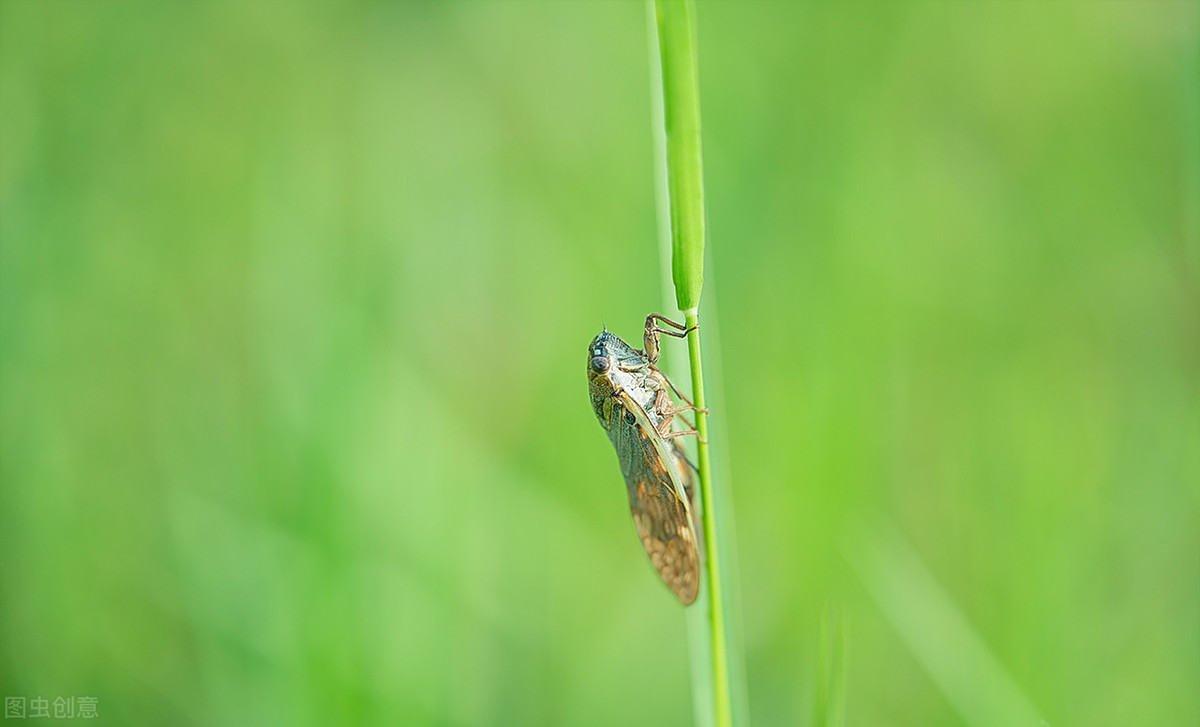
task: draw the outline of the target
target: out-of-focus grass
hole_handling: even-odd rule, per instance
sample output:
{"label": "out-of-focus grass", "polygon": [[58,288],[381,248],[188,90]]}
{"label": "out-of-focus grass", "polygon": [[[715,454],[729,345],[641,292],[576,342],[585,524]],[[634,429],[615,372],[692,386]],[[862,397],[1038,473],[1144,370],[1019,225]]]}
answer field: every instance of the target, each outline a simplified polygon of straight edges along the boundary
{"label": "out-of-focus grass", "polygon": [[[684,722],[690,710],[683,618],[643,561],[608,447],[585,404],[582,351],[602,322],[627,337],[659,302],[643,7],[635,4],[282,5],[7,2],[0,4],[0,685],[4,696],[97,695],[101,717],[123,724],[634,724]],[[736,506],[751,718],[762,724],[800,721],[810,712],[820,610],[834,595],[846,604],[845,724],[958,724],[962,717],[910,643],[958,632],[929,625],[901,634],[839,554],[849,525],[884,515],[982,648],[1050,724],[1188,724],[1199,720],[1200,592],[1200,64],[1195,7],[1184,3],[939,4],[699,4],[708,214],[720,307],[725,406]]]}

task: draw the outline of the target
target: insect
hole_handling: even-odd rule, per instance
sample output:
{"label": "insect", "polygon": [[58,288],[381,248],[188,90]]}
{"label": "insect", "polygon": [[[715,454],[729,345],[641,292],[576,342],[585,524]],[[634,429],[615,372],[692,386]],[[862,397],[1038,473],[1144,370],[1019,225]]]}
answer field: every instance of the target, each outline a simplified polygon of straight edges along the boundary
{"label": "insect", "polygon": [[[682,338],[690,329],[655,313],[646,318],[643,350],[636,350],[606,329],[590,343],[588,359],[589,396],[596,415],[614,445],[624,477],[632,516],[645,550],[661,579],[686,606],[694,602],[698,593],[700,558],[704,548],[695,524],[696,514],[691,466],[675,438],[697,434],[695,428],[674,432],[671,427],[679,411],[704,411],[689,403],[675,407],[668,389],[687,401],[656,366],[661,333]],[[671,328],[659,327],[660,322]]]}

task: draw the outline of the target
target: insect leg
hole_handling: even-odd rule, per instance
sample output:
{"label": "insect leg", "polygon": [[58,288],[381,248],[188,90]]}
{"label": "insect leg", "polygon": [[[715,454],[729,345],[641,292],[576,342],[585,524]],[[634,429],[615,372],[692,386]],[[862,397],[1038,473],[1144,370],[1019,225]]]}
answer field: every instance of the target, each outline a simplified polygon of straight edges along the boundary
{"label": "insect leg", "polygon": [[674,407],[665,390],[659,389],[654,405],[655,412],[664,418],[656,427],[660,435],[665,439],[687,434],[697,434],[696,426],[681,416],[678,417],[691,429],[678,432],[672,432],[671,427],[674,419],[680,411],[695,410],[693,406],[681,407]]}
{"label": "insect leg", "polygon": [[657,327],[654,321],[660,321],[667,324],[679,332],[661,331],[677,337],[684,337],[686,333],[696,327],[689,328],[683,324],[675,322],[666,317],[659,314],[651,314],[647,316],[646,327],[648,330]]}
{"label": "insect leg", "polygon": [[664,422],[669,423],[670,420],[676,416],[686,425],[692,429],[696,429],[696,425],[682,416],[681,412],[692,410],[701,412],[708,413],[708,409],[698,409],[690,404],[689,406],[675,407],[665,410],[658,411],[664,418]]}
{"label": "insect leg", "polygon": [[683,436],[693,435],[697,437],[697,441],[707,445],[708,444],[707,440],[700,439],[699,432],[693,429],[694,430],[674,431],[662,435],[664,439],[668,439]]}
{"label": "insect leg", "polygon": [[672,390],[680,399],[687,403],[687,407],[682,408],[684,411],[689,409],[709,413],[707,409],[700,410],[696,408],[691,400],[677,388],[665,373],[655,367]]}
{"label": "insect leg", "polygon": [[[644,335],[644,343],[646,356],[652,364],[658,360],[660,351],[660,334],[666,334],[674,337],[683,338],[692,330],[696,330],[698,326],[687,327],[658,314],[650,314],[646,319]],[[659,327],[655,321],[662,321],[676,330]]]}
{"label": "insect leg", "polygon": [[[660,434],[670,431],[671,422],[675,416],[685,411],[696,411],[708,414],[708,409],[700,409],[691,404],[683,406],[675,406],[665,390],[660,388],[657,393],[654,404],[654,411],[664,418],[659,426]],[[696,426],[680,416],[683,421],[694,430]]]}

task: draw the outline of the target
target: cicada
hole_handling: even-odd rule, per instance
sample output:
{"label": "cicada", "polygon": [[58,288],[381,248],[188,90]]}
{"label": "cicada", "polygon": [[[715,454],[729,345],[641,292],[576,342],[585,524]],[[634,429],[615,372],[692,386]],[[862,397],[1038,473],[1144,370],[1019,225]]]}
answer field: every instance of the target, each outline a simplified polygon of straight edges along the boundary
{"label": "cicada", "polygon": [[[668,391],[672,391],[687,401],[656,366],[661,333],[683,338],[690,329],[655,313],[646,318],[643,350],[636,350],[606,329],[590,343],[588,358],[589,391],[593,409],[615,448],[625,481],[632,517],[646,552],[662,580],[686,606],[694,602],[698,594],[703,546],[696,527],[697,510],[693,497],[691,466],[675,438],[697,433],[694,427],[676,432],[672,428],[675,417],[682,411],[697,410],[694,405],[675,406]],[[660,328],[659,321],[672,328]]]}

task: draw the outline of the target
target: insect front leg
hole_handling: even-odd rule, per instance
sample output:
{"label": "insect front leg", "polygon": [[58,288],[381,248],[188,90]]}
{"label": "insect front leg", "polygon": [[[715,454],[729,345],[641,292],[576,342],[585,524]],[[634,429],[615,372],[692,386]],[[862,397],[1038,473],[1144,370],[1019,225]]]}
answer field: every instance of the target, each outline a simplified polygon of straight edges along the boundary
{"label": "insect front leg", "polygon": [[[644,345],[647,358],[652,365],[658,360],[660,352],[660,335],[664,334],[683,339],[691,330],[696,330],[698,326],[687,327],[658,314],[650,314],[646,320],[644,332]],[[656,324],[660,321],[670,326],[675,330],[660,327]]]}

